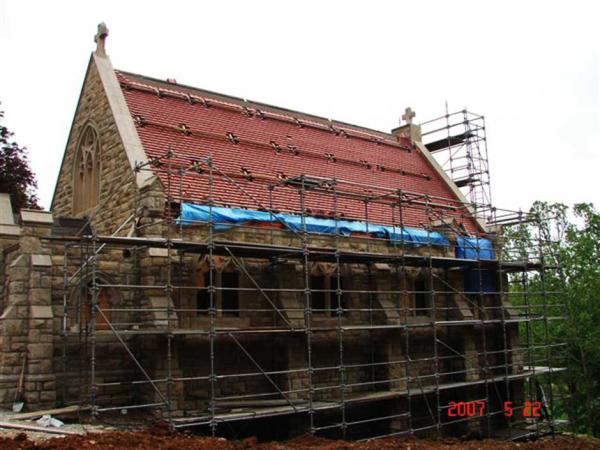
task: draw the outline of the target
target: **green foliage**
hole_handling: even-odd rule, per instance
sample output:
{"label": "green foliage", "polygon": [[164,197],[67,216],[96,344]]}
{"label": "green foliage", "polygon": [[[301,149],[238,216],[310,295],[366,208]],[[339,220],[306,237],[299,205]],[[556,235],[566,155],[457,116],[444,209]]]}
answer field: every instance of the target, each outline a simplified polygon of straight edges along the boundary
{"label": "green foliage", "polygon": [[[512,275],[510,279],[511,301],[516,305],[528,311],[530,315],[542,314],[548,317],[567,316],[565,321],[534,321],[523,325],[520,331],[522,339],[534,344],[535,349],[530,356],[533,363],[538,365],[567,366],[566,385],[547,380],[551,384],[558,416],[568,416],[577,431],[600,436],[600,213],[590,204],[576,204],[571,210],[564,205],[536,202],[529,213],[537,220],[505,230],[506,245],[503,254],[504,258],[542,262],[549,270]],[[555,344],[561,342],[565,345],[544,346],[546,343]]]}
{"label": "green foliage", "polygon": [[[13,133],[9,131],[7,127],[0,123],[0,193],[10,193],[12,205],[14,212],[18,212],[21,208],[39,208],[38,199],[35,193],[37,186],[36,177],[29,165],[26,148],[20,146],[12,140]],[[4,117],[4,112],[0,110],[0,122]]]}

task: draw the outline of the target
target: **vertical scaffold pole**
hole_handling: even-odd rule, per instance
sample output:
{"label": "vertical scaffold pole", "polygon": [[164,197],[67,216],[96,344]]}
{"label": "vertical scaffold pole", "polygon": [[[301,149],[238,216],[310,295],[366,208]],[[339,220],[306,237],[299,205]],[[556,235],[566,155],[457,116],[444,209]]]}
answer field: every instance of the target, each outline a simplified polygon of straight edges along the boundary
{"label": "vertical scaffold pole", "polygon": [[[529,403],[534,397],[533,383],[536,379],[535,348],[535,340],[533,332],[532,323],[533,314],[530,301],[529,286],[529,264],[530,252],[531,238],[527,235],[523,237],[523,255],[525,258],[524,265],[521,274],[522,293],[525,306],[526,316],[526,323],[525,321],[528,353],[528,365],[532,372],[528,384],[529,394],[528,392]],[[535,434],[539,436],[539,424],[536,420],[535,425]],[[522,220],[523,215],[521,211],[519,213],[520,220]]]}
{"label": "vertical scaffold pole", "polygon": [[209,374],[210,386],[210,403],[209,401],[211,435],[214,437],[216,433],[217,422],[215,418],[216,408],[216,384],[215,361],[215,314],[216,316],[215,302],[214,269],[215,271],[214,252],[214,227],[213,208],[214,180],[212,155],[209,155],[207,162],[209,169],[209,210],[208,233],[209,269],[209,311],[210,321],[209,342],[210,376]]}
{"label": "vertical scaffold pole", "polygon": [[[441,428],[442,422],[441,418],[442,410],[440,399],[440,358],[438,346],[437,317],[436,297],[433,274],[433,246],[431,232],[432,234],[432,225],[431,221],[432,207],[429,196],[425,196],[427,218],[428,264],[427,270],[428,272],[428,283],[427,287],[429,291],[429,302],[430,324],[432,328],[433,345],[435,366],[435,380],[436,416],[434,419],[438,436],[441,436]],[[425,297],[427,298],[427,293],[424,292]]]}
{"label": "vertical scaffold pole", "polygon": [[64,247],[63,254],[63,300],[62,329],[61,333],[62,337],[62,368],[63,372],[62,389],[62,402],[66,402],[68,389],[67,388],[68,383],[67,380],[67,355],[68,325],[69,315],[68,311],[70,287],[69,277],[67,276],[68,260],[68,251],[71,245],[67,243]]}
{"label": "vertical scaffold pole", "polygon": [[[483,370],[485,399],[488,404],[490,399],[489,390],[489,378],[492,374],[490,369],[487,340],[486,323],[489,309],[486,305],[486,299],[483,282],[485,272],[482,266],[481,243],[480,233],[476,232],[476,239],[477,265],[476,272],[478,275],[479,300],[481,316],[482,344],[483,349],[482,349],[484,364]],[[491,433],[491,420],[488,407],[486,410],[486,434],[489,439]],[[472,217],[477,220],[476,216]]]}
{"label": "vertical scaffold pole", "polygon": [[[503,337],[504,371],[504,375],[505,397],[506,401],[511,401],[511,393],[509,377],[510,373],[514,371],[509,367],[509,360],[514,368],[515,351],[514,344],[511,337],[511,343],[512,349],[509,356],[509,340],[507,336],[507,324],[506,319],[507,311],[503,304],[503,299],[504,295],[509,296],[509,286],[505,287],[504,278],[505,272],[503,268],[503,262],[507,251],[504,240],[503,241],[497,252],[498,266],[497,276],[498,280],[499,299],[501,307],[501,324],[503,332]],[[513,425],[512,418],[504,416],[508,424],[509,436],[509,440],[512,440],[513,434]],[[490,404],[486,410],[490,410]],[[503,409],[503,404],[499,406]],[[510,298],[507,299],[510,304]]]}
{"label": "vertical scaffold pole", "polygon": [[91,397],[90,399],[92,420],[96,420],[98,415],[97,406],[97,393],[96,370],[96,322],[99,293],[99,289],[96,276],[97,264],[97,254],[96,250],[97,246],[97,234],[94,232],[92,240],[91,271],[91,289],[92,293],[91,304],[91,317],[89,325],[90,331],[90,340],[91,350],[90,359],[91,392],[90,390]]}
{"label": "vertical scaffold pole", "polygon": [[[554,413],[553,372],[552,352],[548,327],[548,305],[549,297],[546,285],[546,267],[544,251],[542,220],[539,215],[536,222],[538,229],[538,249],[540,265],[540,285],[542,293],[543,309],[544,343],[546,354],[546,364],[549,369],[548,376],[549,380],[548,384],[549,392],[549,405],[542,405],[548,412],[548,418],[552,436],[555,432],[554,421]],[[545,398],[537,398],[538,401],[545,402]],[[550,234],[547,239],[552,239]]]}
{"label": "vertical scaffold pole", "polygon": [[305,321],[307,352],[308,378],[309,384],[309,411],[310,433],[315,435],[314,408],[314,389],[313,380],[314,370],[312,364],[312,311],[309,264],[309,253],[308,236],[306,220],[306,201],[305,197],[306,193],[305,177],[303,175],[300,190],[301,224],[302,230],[303,260],[304,282],[305,286],[304,290],[305,304]]}
{"label": "vertical scaffold pole", "polygon": [[[367,290],[369,309],[369,324],[371,328],[368,330],[369,338],[369,342],[371,374],[371,390],[375,390],[375,364],[374,345],[373,336],[374,316],[373,312],[374,302],[374,295],[375,281],[373,276],[371,263],[367,263],[367,279],[368,281]],[[365,196],[364,201],[365,229],[365,233],[369,234],[369,212],[368,210],[369,200],[368,196]],[[370,247],[369,240],[367,240],[367,251]]]}
{"label": "vertical scaffold pole", "polygon": [[407,274],[405,262],[405,234],[403,208],[403,198],[404,194],[402,190],[397,190],[398,200],[399,219],[400,231],[401,269],[403,278],[405,299],[407,301],[404,318],[405,356],[406,389],[407,393],[408,431],[411,436],[413,433],[413,420],[412,409],[411,386],[411,369],[412,371],[410,352],[410,327],[408,326],[409,316],[415,309],[410,307],[412,305],[410,296],[407,287]]}
{"label": "vertical scaffold pole", "polygon": [[164,289],[167,302],[167,379],[166,383],[167,417],[170,429],[173,429],[172,412],[172,387],[173,383],[172,368],[172,342],[173,336],[171,327],[172,307],[173,302],[172,267],[172,239],[171,235],[172,217],[172,199],[171,190],[172,164],[173,152],[169,147],[168,154],[168,171],[167,190],[166,231],[167,265],[166,282]]}
{"label": "vertical scaffold pole", "polygon": [[333,186],[333,204],[335,224],[335,257],[336,279],[337,319],[337,328],[339,351],[339,369],[340,389],[341,411],[341,424],[342,438],[346,439],[347,426],[346,419],[346,378],[344,362],[344,349],[342,319],[344,312],[343,308],[348,306],[343,304],[343,295],[341,277],[341,273],[339,249],[339,229],[338,206],[338,201],[337,184],[334,179]]}

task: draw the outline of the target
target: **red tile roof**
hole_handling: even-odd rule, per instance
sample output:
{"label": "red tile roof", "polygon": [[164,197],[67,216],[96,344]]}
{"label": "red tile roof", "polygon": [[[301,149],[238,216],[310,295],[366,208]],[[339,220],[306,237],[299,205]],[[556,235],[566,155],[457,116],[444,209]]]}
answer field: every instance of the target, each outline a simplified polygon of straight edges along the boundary
{"label": "red tile roof", "polygon": [[[424,156],[407,141],[399,141],[393,135],[236,98],[123,72],[117,72],[127,104],[136,124],[141,141],[149,158],[161,157],[169,147],[174,151],[173,164],[188,167],[195,160],[212,156],[214,164],[212,199],[218,204],[256,209],[269,208],[289,212],[300,212],[298,188],[280,185],[270,191],[267,186],[279,183],[280,179],[302,176],[337,180],[337,201],[331,192],[309,190],[305,197],[307,213],[318,216],[331,216],[335,210],[345,218],[363,220],[380,224],[399,224],[401,219],[406,226],[423,227],[440,216],[453,216],[470,230],[476,230],[472,219],[461,217],[464,207],[443,179],[428,163]],[[204,173],[187,172],[181,177],[177,175],[171,177],[171,194],[177,200],[206,203],[210,197],[209,178],[204,165]],[[445,204],[449,208],[433,207],[428,215],[424,197],[409,195],[416,200],[410,205],[403,201],[402,219],[397,208],[397,197],[390,195],[398,190],[429,196],[431,204]],[[155,171],[166,187],[169,183],[164,167]],[[377,201],[370,200],[365,214],[365,195],[380,196],[389,195]]]}

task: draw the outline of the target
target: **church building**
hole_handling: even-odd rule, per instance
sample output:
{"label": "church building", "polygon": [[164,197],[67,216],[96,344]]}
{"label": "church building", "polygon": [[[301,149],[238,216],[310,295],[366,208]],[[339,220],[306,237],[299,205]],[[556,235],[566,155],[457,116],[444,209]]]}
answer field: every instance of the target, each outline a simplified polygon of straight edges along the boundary
{"label": "church building", "polygon": [[455,142],[427,145],[411,108],[406,109],[401,127],[383,132],[282,108],[114,69],[105,48],[108,30],[100,24],[67,141],[50,211],[21,210],[15,222],[9,216],[0,227],[0,404],[11,406],[19,378],[24,378],[25,407],[30,410],[78,405],[90,420],[102,421],[113,413],[164,420],[174,428],[188,428],[211,435],[285,438],[304,433],[351,439],[400,434],[494,436],[525,424],[522,416],[507,417],[502,410],[507,401],[522,406],[535,379],[552,371],[548,364],[532,365],[518,326],[539,317],[512,306],[508,285],[510,273],[544,269],[535,262],[506,261],[501,226],[491,223],[434,156],[439,147],[451,147]]}

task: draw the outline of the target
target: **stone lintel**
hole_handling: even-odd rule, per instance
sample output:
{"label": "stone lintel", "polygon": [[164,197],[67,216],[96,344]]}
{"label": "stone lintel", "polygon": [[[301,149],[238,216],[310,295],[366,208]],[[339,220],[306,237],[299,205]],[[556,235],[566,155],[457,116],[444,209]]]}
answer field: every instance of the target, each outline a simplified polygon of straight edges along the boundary
{"label": "stone lintel", "polygon": [[27,209],[21,209],[20,214],[20,219],[21,223],[37,223],[47,225],[53,225],[53,218],[52,212],[48,211],[44,211]]}
{"label": "stone lintel", "polygon": [[[155,257],[168,257],[168,249],[166,248],[160,248],[152,247],[148,249],[148,256]],[[176,254],[175,252],[171,252],[172,257],[173,256],[177,255]]]}
{"label": "stone lintel", "polygon": [[0,235],[16,236],[20,236],[21,232],[21,230],[20,226],[16,225],[0,224]]}
{"label": "stone lintel", "polygon": [[47,267],[51,267],[52,263],[50,255],[36,254],[32,254],[31,257],[31,262],[32,266]]}
{"label": "stone lintel", "polygon": [[30,315],[32,319],[51,319],[53,318],[53,314],[52,307],[50,306],[30,306]]}

